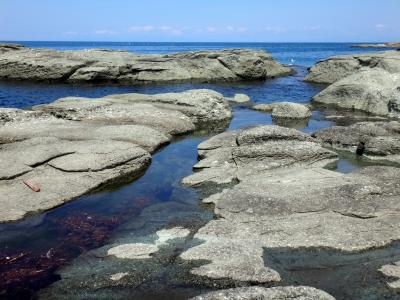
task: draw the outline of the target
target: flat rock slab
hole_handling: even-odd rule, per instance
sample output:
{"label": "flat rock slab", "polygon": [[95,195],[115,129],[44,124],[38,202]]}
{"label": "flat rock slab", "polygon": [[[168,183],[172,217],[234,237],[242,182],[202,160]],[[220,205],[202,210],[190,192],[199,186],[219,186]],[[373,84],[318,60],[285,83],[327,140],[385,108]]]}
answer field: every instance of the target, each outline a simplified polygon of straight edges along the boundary
{"label": "flat rock slab", "polygon": [[[333,83],[320,93],[313,97],[313,102],[334,107],[339,109],[356,110],[364,112],[369,114],[388,117],[395,117],[400,118],[400,66],[399,71],[393,74],[383,69],[379,68],[369,69],[371,68],[364,68],[357,72],[341,79]],[[399,62],[400,65],[400,57]]]}
{"label": "flat rock slab", "polygon": [[372,69],[383,69],[390,73],[400,73],[400,51],[386,51],[384,52],[374,52],[362,54],[335,56],[319,62],[311,68],[309,74],[306,76],[305,80],[309,82],[331,84],[350,75],[352,75],[358,72],[363,68]]}
{"label": "flat rock slab", "polygon": [[379,271],[384,275],[395,280],[392,280],[394,281],[388,282],[388,286],[393,290],[397,292],[400,292],[400,262],[396,262],[394,263],[389,265],[385,265],[380,268]]}
{"label": "flat rock slab", "polygon": [[[231,112],[227,99],[220,94],[209,90],[193,90],[188,92],[151,95],[129,94],[110,96],[98,99],[80,98],[64,98],[53,103],[35,107],[34,110],[0,109],[0,195],[0,204],[3,209],[0,215],[0,222],[15,221],[30,213],[46,210],[106,185],[123,180],[133,180],[143,173],[150,163],[152,153],[162,146],[170,142],[174,135],[180,135],[209,126],[213,128],[227,125],[231,117]],[[34,192],[23,182],[32,182],[39,192]]]}
{"label": "flat rock slab", "polygon": [[221,81],[260,80],[290,74],[292,70],[276,62],[271,55],[263,51],[238,49],[215,51],[205,51],[191,52],[163,55],[139,55],[125,51],[116,51],[97,49],[73,51],[59,51],[48,49],[27,48],[16,45],[3,45],[0,49],[0,79],[39,81],[75,82],[83,83],[90,82],[109,82],[123,84],[139,84],[196,81],[200,82]]}
{"label": "flat rock slab", "polygon": [[313,133],[313,135],[328,146],[353,152],[356,152],[357,146],[363,142],[364,154],[370,158],[375,159],[382,159],[400,163],[400,122],[394,121],[389,122],[360,122],[350,126],[334,126],[330,128],[322,129]]}
{"label": "flat rock slab", "polygon": [[255,286],[253,287],[243,287],[224,290],[207,293],[193,298],[190,300],[290,300],[294,299],[303,300],[334,300],[335,298],[323,291],[310,287],[299,286],[295,287],[291,286],[287,287],[278,287],[268,288]]}
{"label": "flat rock slab", "polygon": [[309,107],[305,105],[297,103],[289,102],[274,102],[276,103],[264,104],[260,104],[253,106],[253,109],[265,112],[271,113],[273,118],[282,119],[305,119],[311,117],[311,111]]}

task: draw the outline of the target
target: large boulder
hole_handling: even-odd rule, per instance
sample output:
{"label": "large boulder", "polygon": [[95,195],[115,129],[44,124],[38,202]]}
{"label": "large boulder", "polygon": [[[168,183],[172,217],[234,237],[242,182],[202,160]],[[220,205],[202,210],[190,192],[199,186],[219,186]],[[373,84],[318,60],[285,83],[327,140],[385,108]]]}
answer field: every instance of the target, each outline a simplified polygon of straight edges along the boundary
{"label": "large boulder", "polygon": [[0,79],[6,79],[40,81],[77,82],[110,82],[126,84],[133,84],[198,81],[202,82],[219,81],[260,80],[290,74],[291,69],[276,62],[271,55],[263,51],[249,50],[231,50],[190,52],[165,55],[139,55],[125,51],[114,51],[98,49],[74,51],[59,51],[47,49],[38,49],[3,45],[0,49]]}
{"label": "large boulder", "polygon": [[359,72],[346,77],[337,81],[312,98],[314,102],[343,109],[358,110],[370,114],[391,117],[400,117],[400,72],[397,74],[392,74],[387,71],[378,68],[376,69],[364,69]]}
{"label": "large boulder", "polygon": [[384,52],[377,52],[361,54],[351,55],[335,56],[319,62],[311,68],[305,79],[306,81],[316,83],[331,84],[350,75],[357,73],[363,68],[374,69],[382,69],[392,73],[400,73],[400,51],[386,51]]}
{"label": "large boulder", "polygon": [[[78,98],[64,98],[52,103],[35,107],[34,110],[0,109],[0,159],[3,163],[3,167],[0,171],[0,194],[8,196],[0,198],[0,204],[3,209],[0,215],[0,222],[17,220],[30,213],[49,209],[111,183],[122,181],[130,181],[140,176],[149,165],[151,158],[150,154],[169,142],[174,136],[188,133],[207,125],[211,127],[223,123],[225,127],[232,116],[227,100],[221,95],[215,92],[206,90],[194,90],[189,92],[151,95],[129,94],[110,96],[98,99]],[[40,188],[40,192],[34,192],[29,185]]]}

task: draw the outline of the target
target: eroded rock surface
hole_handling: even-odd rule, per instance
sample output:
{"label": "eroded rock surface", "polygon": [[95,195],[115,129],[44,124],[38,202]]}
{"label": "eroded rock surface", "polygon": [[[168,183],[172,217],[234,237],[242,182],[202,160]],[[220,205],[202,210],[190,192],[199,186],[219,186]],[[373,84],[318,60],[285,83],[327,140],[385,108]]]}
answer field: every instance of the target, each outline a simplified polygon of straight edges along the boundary
{"label": "eroded rock surface", "polygon": [[[335,154],[323,148],[309,136],[300,132],[275,126],[262,126],[235,132],[230,132],[215,136],[199,146],[200,163],[195,166],[205,170],[184,179],[185,183],[194,185],[211,183],[219,185],[222,191],[215,193],[202,201],[206,203],[213,203],[217,218],[209,222],[193,236],[203,243],[189,249],[180,255],[183,260],[194,262],[203,262],[201,266],[194,266],[191,272],[201,280],[218,282],[265,283],[278,282],[282,280],[280,273],[264,258],[277,249],[285,249],[290,252],[299,249],[331,249],[344,254],[354,253],[387,246],[400,238],[400,231],[397,225],[400,220],[399,208],[400,180],[400,169],[393,167],[368,167],[349,174],[343,174],[322,168]],[[246,153],[244,157],[237,157],[235,153]],[[246,152],[237,149],[245,146]],[[231,185],[222,185],[229,181]]]}
{"label": "eroded rock surface", "polygon": [[267,288],[255,286],[253,287],[245,287],[230,289],[207,293],[193,298],[191,300],[287,300],[291,299],[312,300],[334,300],[334,297],[320,290],[314,288],[301,286],[295,287],[279,287]]}
{"label": "eroded rock surface", "polygon": [[364,155],[376,159],[384,159],[400,163],[400,122],[394,121],[389,122],[360,122],[350,126],[335,126],[323,129],[313,133],[314,136],[327,145],[335,148],[347,150],[354,152],[362,142],[364,150]]}
{"label": "eroded rock surface", "polygon": [[[49,104],[37,106],[34,110],[0,109],[0,195],[0,203],[3,209],[0,215],[0,222],[16,220],[23,217],[28,213],[49,209],[107,184],[120,180],[132,180],[143,173],[150,163],[151,158],[150,154],[170,141],[174,136],[191,132],[204,126],[220,124],[225,127],[232,115],[227,100],[221,94],[206,90],[194,90],[181,93],[151,95],[129,94],[110,96],[98,99],[78,98],[64,98]],[[35,193],[24,184],[25,180],[30,180],[40,187],[40,192]]]}
{"label": "eroded rock surface", "polygon": [[0,50],[0,79],[70,82],[112,82],[126,84],[138,84],[195,81],[205,82],[216,81],[260,80],[290,74],[291,69],[276,62],[271,55],[263,51],[233,49],[217,51],[202,51],[162,55],[139,55],[125,51],[115,51],[99,49],[72,51],[59,51],[48,49],[27,48],[16,45],[1,45]]}
{"label": "eroded rock surface", "polygon": [[331,84],[350,75],[352,75],[364,68],[369,69],[382,69],[390,73],[400,73],[400,51],[386,51],[384,52],[376,52],[353,55],[335,56],[319,62],[311,68],[309,73],[306,77],[305,80],[309,82]]}
{"label": "eroded rock surface", "polygon": [[[391,73],[381,68],[365,69],[336,81],[321,92],[312,98],[314,102],[335,107],[342,109],[363,111],[369,114],[390,117],[395,117],[400,118],[400,67],[397,73]],[[399,64],[400,65],[400,57]]]}

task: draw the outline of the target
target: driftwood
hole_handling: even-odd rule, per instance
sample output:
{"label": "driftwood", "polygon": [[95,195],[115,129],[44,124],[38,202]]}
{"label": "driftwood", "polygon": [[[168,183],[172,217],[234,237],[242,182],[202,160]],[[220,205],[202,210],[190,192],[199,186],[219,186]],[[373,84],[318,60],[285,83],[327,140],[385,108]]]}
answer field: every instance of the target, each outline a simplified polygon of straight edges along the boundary
{"label": "driftwood", "polygon": [[23,181],[25,185],[27,185],[32,191],[36,192],[40,192],[40,188],[38,184],[33,181],[29,179]]}

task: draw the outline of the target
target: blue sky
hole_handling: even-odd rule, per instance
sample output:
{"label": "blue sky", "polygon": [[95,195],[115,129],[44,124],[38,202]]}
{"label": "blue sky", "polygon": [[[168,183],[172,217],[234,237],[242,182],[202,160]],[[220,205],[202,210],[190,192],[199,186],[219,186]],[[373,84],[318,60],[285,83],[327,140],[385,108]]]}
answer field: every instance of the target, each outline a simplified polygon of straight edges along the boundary
{"label": "blue sky", "polygon": [[271,1],[263,0],[212,0],[193,1],[187,0],[113,0],[33,0],[0,0],[0,40],[38,40],[61,41],[156,41],[263,42],[317,42],[400,41],[400,0],[277,0]]}

